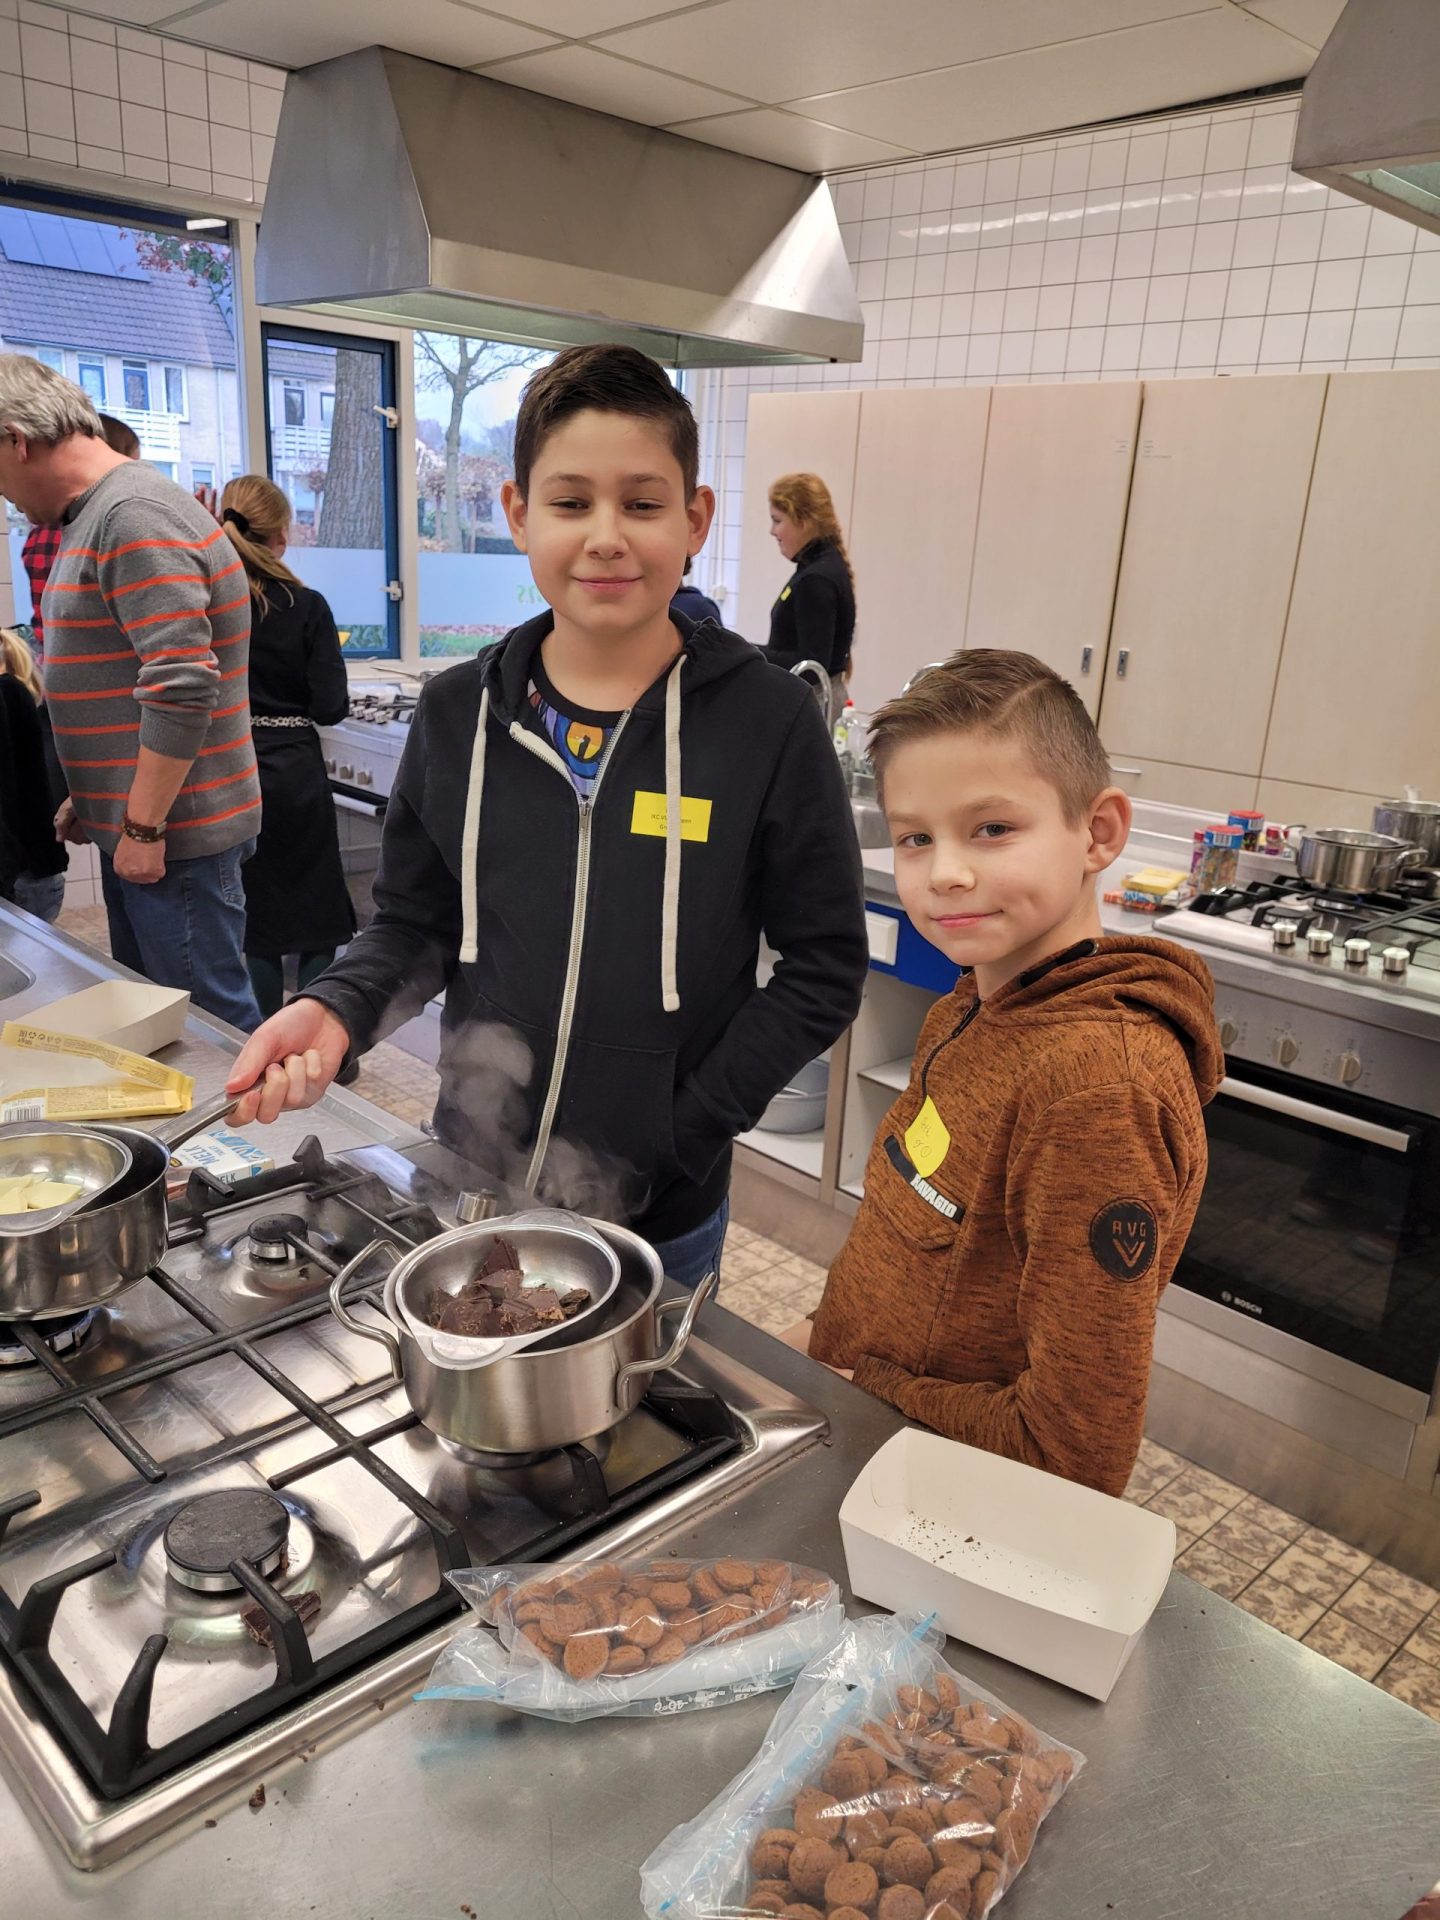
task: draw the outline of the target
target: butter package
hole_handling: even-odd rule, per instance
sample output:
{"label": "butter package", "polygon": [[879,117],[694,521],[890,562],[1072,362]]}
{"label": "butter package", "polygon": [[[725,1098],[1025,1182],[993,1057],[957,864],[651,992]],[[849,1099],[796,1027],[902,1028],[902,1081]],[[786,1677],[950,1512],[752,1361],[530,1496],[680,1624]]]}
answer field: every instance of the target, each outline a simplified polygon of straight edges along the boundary
{"label": "butter package", "polygon": [[25,1023],[7,1021],[0,1030],[0,1121],[84,1120],[127,1120],[141,1117],[178,1115],[191,1109],[194,1081],[185,1074],[97,1038],[54,1032]]}
{"label": "butter package", "polygon": [[175,1150],[171,1157],[172,1167],[190,1170],[201,1169],[219,1184],[229,1187],[238,1187],[272,1169],[275,1163],[272,1155],[234,1131],[222,1128],[215,1128],[198,1135]]}

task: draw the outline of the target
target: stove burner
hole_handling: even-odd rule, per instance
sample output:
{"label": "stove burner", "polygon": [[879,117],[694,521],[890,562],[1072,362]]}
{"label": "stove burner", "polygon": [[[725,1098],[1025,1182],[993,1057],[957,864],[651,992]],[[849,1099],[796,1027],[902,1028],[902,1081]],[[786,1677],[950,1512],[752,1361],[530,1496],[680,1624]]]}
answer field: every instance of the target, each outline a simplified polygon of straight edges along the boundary
{"label": "stove burner", "polygon": [[286,1213],[266,1217],[252,1224],[248,1233],[250,1255],[255,1261],[269,1265],[296,1265],[301,1257],[292,1243],[295,1238],[303,1242],[307,1224],[300,1215]]}
{"label": "stove burner", "polygon": [[284,1557],[290,1519],[287,1509],[273,1494],[257,1489],[231,1489],[197,1497],[178,1510],[165,1528],[164,1540],[170,1577],[192,1590],[207,1593],[235,1593],[245,1590],[229,1571],[231,1562],[242,1558],[266,1578],[279,1568]]}
{"label": "stove burner", "polygon": [[[73,1352],[81,1343],[96,1317],[98,1309],[92,1308],[80,1313],[29,1323],[52,1354],[58,1358]],[[35,1355],[23,1344],[12,1323],[0,1323],[0,1369],[38,1365]]]}

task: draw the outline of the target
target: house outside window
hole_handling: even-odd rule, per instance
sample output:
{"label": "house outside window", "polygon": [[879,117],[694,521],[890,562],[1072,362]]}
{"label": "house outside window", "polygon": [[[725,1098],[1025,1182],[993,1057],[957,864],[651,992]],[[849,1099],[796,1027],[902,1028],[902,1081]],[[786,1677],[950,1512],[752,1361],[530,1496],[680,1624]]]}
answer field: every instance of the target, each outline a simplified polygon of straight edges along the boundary
{"label": "house outside window", "polygon": [[175,463],[171,461],[157,460],[151,460],[146,463],[168,480],[174,481],[176,477]]}
{"label": "house outside window", "polygon": [[192,463],[191,470],[191,481],[193,487],[213,487],[215,483],[215,469],[213,465],[198,463]]}
{"label": "house outside window", "polygon": [[285,426],[304,426],[306,422],[306,392],[303,383],[287,381],[283,383],[283,417]]}
{"label": "house outside window", "polygon": [[66,371],[64,350],[56,347],[39,346],[34,349],[35,357],[43,364],[63,375]]}
{"label": "house outside window", "polygon": [[333,421],[335,395],[333,391],[322,390],[320,394],[320,414],[322,425],[329,427]]}
{"label": "house outside window", "polygon": [[150,369],[145,362],[124,359],[122,363],[123,403],[128,411],[148,411],[150,407]]}
{"label": "house outside window", "polygon": [[185,372],[183,367],[178,365],[166,365],[163,370],[166,412],[185,418],[188,413]]}
{"label": "house outside window", "polygon": [[97,408],[104,409],[107,403],[106,378],[106,369],[103,357],[83,354],[78,355],[77,375],[79,384]]}

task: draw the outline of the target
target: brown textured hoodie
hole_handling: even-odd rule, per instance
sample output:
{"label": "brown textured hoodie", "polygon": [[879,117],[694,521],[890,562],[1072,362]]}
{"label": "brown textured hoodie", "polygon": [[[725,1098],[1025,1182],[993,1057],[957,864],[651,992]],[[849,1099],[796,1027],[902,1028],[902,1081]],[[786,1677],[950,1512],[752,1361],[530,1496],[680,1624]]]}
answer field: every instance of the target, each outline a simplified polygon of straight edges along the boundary
{"label": "brown textured hoodie", "polygon": [[810,1352],[831,1365],[853,1368],[856,1383],[939,1432],[1119,1495],[1141,1442],[1158,1299],[1185,1244],[1208,1166],[1202,1109],[1224,1073],[1209,971],[1189,950],[1159,939],[1118,937],[1083,943],[1026,971],[982,1003],[969,977],[933,1007],[922,1029],[908,1087],[885,1117],[869,1157],[863,1203],[816,1313]]}

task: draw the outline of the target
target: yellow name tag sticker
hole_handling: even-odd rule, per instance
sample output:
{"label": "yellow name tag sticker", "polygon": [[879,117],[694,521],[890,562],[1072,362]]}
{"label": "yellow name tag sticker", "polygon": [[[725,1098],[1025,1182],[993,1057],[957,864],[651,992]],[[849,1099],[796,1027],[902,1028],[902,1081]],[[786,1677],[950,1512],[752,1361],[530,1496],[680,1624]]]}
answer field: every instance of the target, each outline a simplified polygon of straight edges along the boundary
{"label": "yellow name tag sticker", "polygon": [[[665,794],[637,790],[634,795],[631,829],[632,834],[659,837],[665,837],[667,809]],[[682,796],[680,803],[680,839],[695,842],[708,842],[713,802],[708,799]]]}
{"label": "yellow name tag sticker", "polygon": [[792,590],[790,585],[787,584],[782,590],[778,598],[782,602],[789,598]]}
{"label": "yellow name tag sticker", "polygon": [[931,1098],[927,1096],[918,1114],[904,1135],[906,1152],[917,1172],[924,1178],[931,1176],[943,1162],[951,1146],[951,1138]]}

